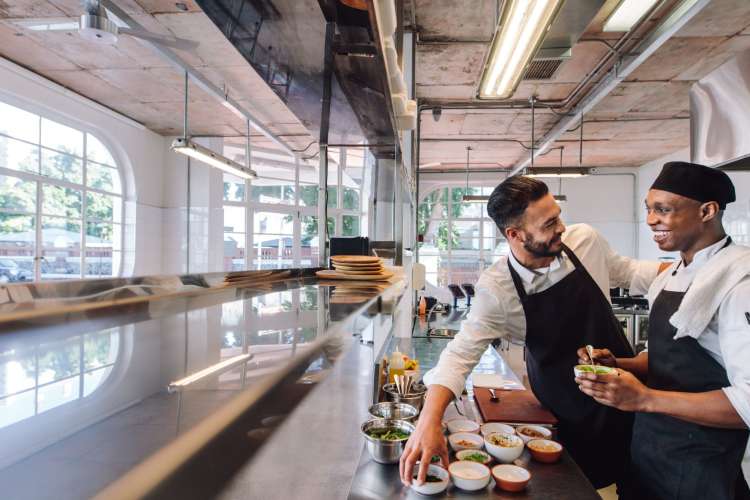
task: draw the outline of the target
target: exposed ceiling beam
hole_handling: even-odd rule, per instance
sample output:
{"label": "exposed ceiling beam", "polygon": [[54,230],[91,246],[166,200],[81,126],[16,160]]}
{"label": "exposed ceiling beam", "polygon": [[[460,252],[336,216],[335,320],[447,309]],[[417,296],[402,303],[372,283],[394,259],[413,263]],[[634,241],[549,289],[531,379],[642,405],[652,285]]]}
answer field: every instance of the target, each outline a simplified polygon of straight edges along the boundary
{"label": "exposed ceiling beam", "polygon": [[[241,118],[247,121],[259,132],[294,157],[295,151],[285,142],[263,125],[262,122],[235,100],[229,96],[225,94],[224,90],[210,82],[203,74],[173,51],[165,46],[143,39],[138,39],[138,41],[151,48],[160,56],[181,72],[187,73],[191,81],[203,90],[214,97],[231,111]],[[110,0],[101,0],[101,5],[121,21],[126,24],[132,29],[143,30],[147,29],[141,25],[118,6]]]}
{"label": "exposed ceiling beam", "polygon": [[[559,120],[555,126],[547,132],[533,152],[534,158],[542,154],[552,146],[556,140],[570,128],[575,126],[586,113],[590,111],[652,55],[658,49],[707,5],[712,0],[682,0],[673,10],[635,49],[632,55],[624,56],[621,62],[613,67],[606,77],[602,79],[576,107]],[[511,175],[518,174],[531,163],[531,154],[513,168]]]}

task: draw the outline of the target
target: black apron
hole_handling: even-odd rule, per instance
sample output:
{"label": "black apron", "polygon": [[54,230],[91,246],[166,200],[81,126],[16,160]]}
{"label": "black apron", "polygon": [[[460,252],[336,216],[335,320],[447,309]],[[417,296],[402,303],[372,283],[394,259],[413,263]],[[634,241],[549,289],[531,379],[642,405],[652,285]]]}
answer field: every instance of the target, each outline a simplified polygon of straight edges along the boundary
{"label": "black apron", "polygon": [[532,391],[539,401],[559,419],[557,436],[594,486],[600,488],[624,479],[627,470],[633,415],[602,405],[580,391],[574,379],[573,368],[577,363],[577,349],[587,344],[608,349],[617,357],[633,357],[633,353],[605,295],[572,251],[563,245],[563,250],[576,268],[558,283],[543,291],[530,295],[526,293],[520,278],[509,262],[510,272],[525,313],[526,323],[526,365]]}
{"label": "black apron", "polygon": [[[707,427],[658,413],[636,413],[631,450],[632,458],[632,483],[625,497],[635,499],[696,499],[729,500],[748,497],[747,487],[740,467],[748,439],[748,430]],[[678,292],[662,290],[653,303],[649,317],[649,339],[648,387],[659,390],[685,392],[707,392],[729,386],[726,370],[691,336],[674,340],[676,329],[668,321],[679,307],[686,292]]]}

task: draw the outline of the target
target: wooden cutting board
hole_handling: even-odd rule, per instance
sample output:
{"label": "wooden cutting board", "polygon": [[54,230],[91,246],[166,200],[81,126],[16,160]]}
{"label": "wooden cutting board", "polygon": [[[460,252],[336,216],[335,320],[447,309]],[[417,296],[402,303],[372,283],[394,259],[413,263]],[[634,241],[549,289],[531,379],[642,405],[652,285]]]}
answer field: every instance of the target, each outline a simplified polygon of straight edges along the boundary
{"label": "wooden cutting board", "polygon": [[523,423],[547,425],[557,425],[557,420],[553,414],[543,407],[530,390],[514,391],[496,390],[496,394],[500,398],[500,402],[491,402],[489,389],[474,387],[474,398],[484,421],[491,422]]}

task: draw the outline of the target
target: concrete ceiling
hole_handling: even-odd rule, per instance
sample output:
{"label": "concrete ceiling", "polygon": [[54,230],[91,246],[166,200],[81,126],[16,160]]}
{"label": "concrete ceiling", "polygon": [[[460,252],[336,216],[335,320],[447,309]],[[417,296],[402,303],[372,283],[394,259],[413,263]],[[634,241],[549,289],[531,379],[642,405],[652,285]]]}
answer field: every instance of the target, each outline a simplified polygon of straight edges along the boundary
{"label": "concrete ceiling", "polygon": [[[583,164],[590,166],[636,166],[689,146],[689,90],[691,85],[740,51],[750,49],[750,3],[746,0],[714,0],[587,115],[584,130]],[[465,3],[446,0],[411,0],[410,5],[419,35],[416,63],[417,96],[426,104],[477,103],[474,97],[480,80],[482,67],[494,29],[497,0],[472,0],[470,10]],[[530,145],[531,119],[529,110],[446,109],[436,123],[428,110],[422,116],[420,165],[424,168],[465,168],[467,146],[471,146],[471,168],[510,167],[529,155],[524,146]],[[573,48],[572,58],[564,63],[550,81],[523,81],[512,99],[528,99],[532,94],[542,100],[563,100],[610,50],[601,42],[580,41]],[[579,130],[563,134],[553,147],[564,147],[562,162],[566,165],[578,165]],[[613,40],[613,35],[601,33],[601,25],[618,0],[607,0],[581,38]],[[549,111],[536,110],[535,136],[540,139],[560,118]],[[535,162],[539,166],[560,164],[560,150],[554,150]]]}
{"label": "concrete ceiling", "polygon": [[[78,93],[131,118],[162,135],[181,135],[183,119],[184,76],[146,45],[128,36],[120,36],[116,45],[110,46],[87,42],[76,33],[31,31],[12,24],[11,19],[77,17],[83,12],[79,0],[0,0],[0,55]],[[201,44],[191,52],[175,51],[213,83],[221,87],[226,86],[228,93],[293,148],[302,149],[313,140],[306,129],[273,91],[192,0],[179,0],[187,7],[186,11],[179,9],[174,0],[113,0],[146,29],[157,33],[185,38]],[[189,88],[189,130],[192,135],[224,136],[228,137],[245,135],[245,122],[219,103],[215,98],[191,84]],[[270,142],[254,131],[258,145],[270,146]]]}

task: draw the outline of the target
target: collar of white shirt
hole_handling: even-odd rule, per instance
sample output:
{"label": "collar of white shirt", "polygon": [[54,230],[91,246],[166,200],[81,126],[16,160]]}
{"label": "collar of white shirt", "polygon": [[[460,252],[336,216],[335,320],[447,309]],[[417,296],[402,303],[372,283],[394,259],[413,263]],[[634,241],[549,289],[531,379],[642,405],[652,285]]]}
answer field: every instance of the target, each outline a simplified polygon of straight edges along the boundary
{"label": "collar of white shirt", "polygon": [[697,271],[701,267],[712,257],[722,249],[726,243],[729,236],[726,236],[717,242],[697,252],[694,256],[692,262],[688,265],[682,264],[681,270]]}
{"label": "collar of white shirt", "polygon": [[517,260],[511,250],[508,254],[508,258],[511,265],[526,285],[531,284],[535,278],[540,278],[560,268],[562,264],[562,258],[567,258],[564,252],[555,258],[548,267],[533,269],[533,270],[526,267]]}

